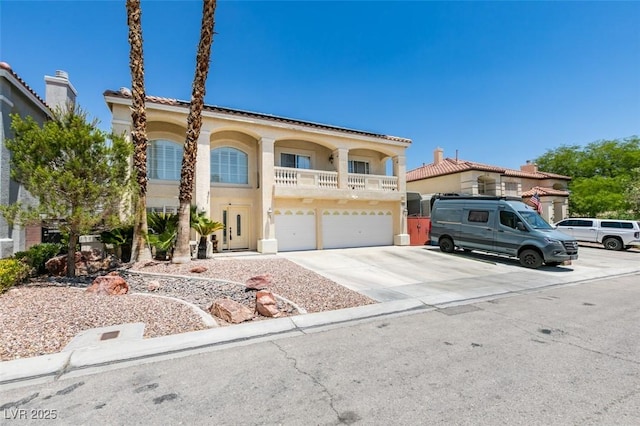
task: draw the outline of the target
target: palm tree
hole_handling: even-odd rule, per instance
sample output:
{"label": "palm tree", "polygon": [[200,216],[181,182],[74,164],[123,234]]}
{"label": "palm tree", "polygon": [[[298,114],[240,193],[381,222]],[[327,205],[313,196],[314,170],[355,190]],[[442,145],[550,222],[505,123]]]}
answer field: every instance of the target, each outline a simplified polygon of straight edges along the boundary
{"label": "palm tree", "polygon": [[146,166],[147,144],[144,75],[143,50],[140,0],[126,0],[127,20],[129,31],[130,57],[130,66],[132,81],[132,117],[133,129],[131,134],[134,147],[133,166],[136,176],[138,192],[135,197],[135,211],[134,234],[132,247],[131,262],[151,259],[151,252],[145,238],[148,230],[146,211],[147,175]]}
{"label": "palm tree", "polygon": [[175,252],[172,258],[172,263],[188,263],[191,259],[189,243],[190,237],[190,210],[194,181],[197,150],[197,141],[199,137],[202,124],[202,112],[206,90],[205,85],[209,69],[209,64],[215,24],[214,19],[216,0],[203,0],[203,14],[201,27],[200,40],[198,48],[195,74],[192,89],[192,94],[187,124],[187,129],[184,147],[179,192],[179,221]]}

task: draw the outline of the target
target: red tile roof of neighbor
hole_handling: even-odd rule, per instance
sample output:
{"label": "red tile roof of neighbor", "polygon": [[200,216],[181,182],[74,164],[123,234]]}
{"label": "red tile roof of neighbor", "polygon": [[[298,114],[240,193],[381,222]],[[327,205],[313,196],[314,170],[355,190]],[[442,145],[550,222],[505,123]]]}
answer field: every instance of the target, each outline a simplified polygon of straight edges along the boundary
{"label": "red tile roof of neighbor", "polygon": [[11,75],[29,92],[39,101],[40,101],[45,108],[50,109],[50,108],[42,98],[16,73],[12,69],[10,65],[6,62],[0,62],[0,69],[7,71]]}
{"label": "red tile roof of neighbor", "polygon": [[[209,105],[205,105],[203,110],[208,111],[252,118],[262,119],[320,129],[338,131],[344,133],[354,134],[388,140],[410,144],[412,140],[393,136],[374,133],[350,129],[334,126],[316,123],[281,117],[273,115],[252,112]],[[190,102],[174,99],[146,95],[147,102],[159,104],[184,107],[188,107]],[[132,97],[130,90],[122,90],[118,91],[108,90],[104,92],[104,97],[108,96],[129,99]]]}
{"label": "red tile roof of neighbor", "polygon": [[439,164],[427,164],[407,172],[407,182],[462,172],[472,170],[492,172],[507,176],[519,177],[537,179],[545,179],[550,178],[566,180],[571,180],[571,177],[538,171],[534,173],[511,169],[458,159],[444,158]]}
{"label": "red tile roof of neighbor", "polygon": [[522,193],[521,197],[525,198],[533,196],[537,192],[540,197],[547,196],[569,196],[569,192],[566,190],[559,190],[551,188],[542,187],[536,186]]}

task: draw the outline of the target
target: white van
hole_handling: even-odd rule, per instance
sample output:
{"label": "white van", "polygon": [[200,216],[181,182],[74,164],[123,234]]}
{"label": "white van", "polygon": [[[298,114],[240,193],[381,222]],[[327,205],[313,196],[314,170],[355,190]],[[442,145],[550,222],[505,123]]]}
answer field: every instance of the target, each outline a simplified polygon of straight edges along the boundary
{"label": "white van", "polygon": [[586,218],[570,218],[561,221],[555,224],[555,228],[573,237],[578,241],[599,243],[603,244],[606,249],[613,250],[621,250],[630,248],[634,245],[640,245],[640,223],[636,221],[626,220]]}
{"label": "white van", "polygon": [[453,253],[457,247],[466,251],[478,250],[518,257],[522,266],[532,268],[540,267],[543,263],[553,266],[578,258],[578,244],[575,238],[556,230],[550,225],[535,211],[516,197],[436,195],[432,200],[430,240],[432,244],[438,244],[442,252]]}

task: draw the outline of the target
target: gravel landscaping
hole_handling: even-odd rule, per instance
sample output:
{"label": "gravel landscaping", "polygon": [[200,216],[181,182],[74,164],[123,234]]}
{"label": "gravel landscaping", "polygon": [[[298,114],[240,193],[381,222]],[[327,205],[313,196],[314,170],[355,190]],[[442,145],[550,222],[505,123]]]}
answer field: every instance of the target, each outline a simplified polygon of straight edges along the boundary
{"label": "gravel landscaping", "polygon": [[[215,299],[229,298],[255,310],[255,291],[247,290],[244,284],[249,278],[261,275],[270,276],[271,284],[267,289],[280,297],[278,307],[283,315],[296,315],[300,312],[320,312],[372,304],[374,301],[277,255],[257,256],[219,257],[179,265],[156,261],[135,264],[118,270],[130,287],[129,294],[121,296],[101,296],[83,291],[92,283],[94,277],[60,278],[43,278],[11,289],[0,296],[0,361],[36,356],[61,351],[72,338],[82,330],[134,322],[145,322],[145,338],[207,329],[196,309],[207,311]],[[221,326],[232,326],[219,319],[215,320]],[[253,320],[269,320],[256,314]],[[197,267],[205,271],[198,273],[190,271]]]}

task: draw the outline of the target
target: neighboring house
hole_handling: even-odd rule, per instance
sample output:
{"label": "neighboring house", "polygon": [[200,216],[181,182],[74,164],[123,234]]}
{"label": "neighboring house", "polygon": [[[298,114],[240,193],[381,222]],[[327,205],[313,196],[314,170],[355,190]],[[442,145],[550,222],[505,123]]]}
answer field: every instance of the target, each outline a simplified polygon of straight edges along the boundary
{"label": "neighboring house", "polygon": [[434,150],[434,163],[426,164],[407,173],[407,192],[428,195],[439,193],[454,193],[480,195],[513,196],[522,197],[525,202],[532,205],[531,198],[536,192],[540,199],[542,210],[541,214],[547,221],[554,222],[566,218],[568,214],[568,196],[567,185],[571,178],[566,176],[543,172],[537,169],[537,165],[528,161],[518,170],[511,169],[452,158],[443,158],[443,151],[440,147]]}
{"label": "neighboring house", "polygon": [[[256,250],[265,254],[283,251],[385,245],[408,245],[406,230],[405,179],[406,175],[405,152],[411,141],[407,139],[257,113],[205,105],[198,147],[193,204],[206,211],[211,219],[224,223],[225,229],[216,234],[220,250]],[[189,103],[184,101],[148,96],[146,102],[147,127],[149,144],[147,158],[149,182],[147,197],[148,210],[176,212],[178,207],[179,182]],[[125,88],[118,91],[107,91],[103,94],[112,114],[112,129],[127,136],[131,133],[131,92]],[[386,175],[389,161],[393,176]]]}
{"label": "neighboring house", "polygon": [[[45,76],[46,92],[46,101],[41,98],[29,85],[16,74],[6,62],[0,62],[0,204],[9,205],[19,201],[28,205],[33,205],[37,202],[25,189],[10,178],[10,152],[6,149],[4,141],[13,137],[10,114],[16,113],[23,117],[30,116],[41,125],[47,120],[51,118],[51,108],[64,107],[69,102],[75,102],[76,92],[64,71],[57,71],[55,77]],[[4,258],[12,255],[42,241],[43,231],[40,226],[21,227],[17,225],[11,227],[0,214],[0,258]]]}

